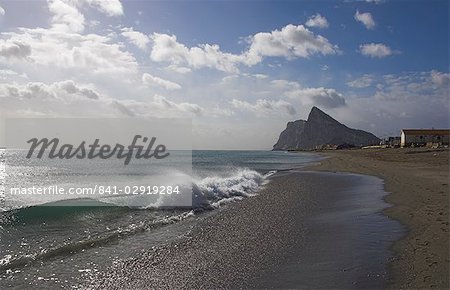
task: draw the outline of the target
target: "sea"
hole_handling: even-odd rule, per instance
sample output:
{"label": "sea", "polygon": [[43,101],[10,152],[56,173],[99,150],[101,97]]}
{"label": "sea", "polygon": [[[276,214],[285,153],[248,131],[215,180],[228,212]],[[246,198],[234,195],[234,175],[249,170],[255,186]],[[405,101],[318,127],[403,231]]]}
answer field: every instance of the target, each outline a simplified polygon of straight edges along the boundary
{"label": "sea", "polygon": [[[138,254],[143,250],[181,237],[187,229],[179,224],[193,224],[196,220],[219,210],[224,210],[231,204],[253,196],[270,181],[270,177],[278,172],[300,169],[323,158],[312,153],[272,151],[209,151],[197,150],[188,156],[193,165],[185,172],[179,172],[192,188],[192,205],[179,207],[159,206],[153,202],[147,203],[141,200],[137,203],[133,196],[97,200],[92,197],[83,197],[82,202],[78,196],[51,196],[49,200],[39,196],[25,203],[22,196],[8,196],[3,189],[0,196],[0,288],[8,287],[17,288],[31,287],[46,289],[55,287],[78,288],[82,281],[122,259]],[[14,153],[3,150],[0,153],[0,180],[4,189],[5,181],[17,185],[47,184],[58,185],[67,185],[69,179],[72,183],[113,182],[121,184],[144,182],[156,174],[155,168],[150,170],[141,163],[130,163],[126,172],[109,170],[107,174],[102,174],[94,160],[85,161],[69,168],[52,163],[39,162],[22,164],[14,161]],[[71,198],[78,202],[71,204]],[[59,204],[62,200],[66,204]]]}

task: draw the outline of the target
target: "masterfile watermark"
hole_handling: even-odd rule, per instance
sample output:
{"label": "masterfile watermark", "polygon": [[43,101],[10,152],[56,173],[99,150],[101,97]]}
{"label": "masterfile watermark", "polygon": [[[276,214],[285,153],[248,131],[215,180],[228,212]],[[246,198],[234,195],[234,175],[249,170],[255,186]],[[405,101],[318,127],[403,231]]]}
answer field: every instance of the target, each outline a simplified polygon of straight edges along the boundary
{"label": "masterfile watermark", "polygon": [[[34,137],[26,142],[31,144],[31,145],[26,157],[28,159],[32,158],[36,149],[39,149],[35,157],[38,158],[42,158],[46,150],[50,147],[50,149],[47,155],[49,159],[59,158],[60,159],[70,159],[74,158],[81,159],[93,159],[98,158],[103,159],[107,159],[115,156],[119,159],[124,159],[124,165],[128,165],[130,161],[133,157],[137,159],[149,159],[151,158],[162,159],[170,155],[170,153],[166,151],[166,146],[162,144],[159,144],[154,147],[156,141],[156,137],[149,138],[139,135],[135,135],[130,145],[126,146],[118,143],[112,146],[108,144],[99,144],[101,139],[95,139],[92,144],[87,144],[87,142],[83,141],[77,146],[70,144],[64,144],[58,147],[60,141],[57,137],[50,140],[46,138],[39,139]],[[144,145],[138,145],[138,140],[141,139]]]}
{"label": "masterfile watermark", "polygon": [[151,207],[188,207],[192,205],[192,128],[190,119],[123,118],[119,119],[109,118],[12,118],[4,120],[4,134],[0,134],[0,146],[4,146],[5,173],[0,191],[0,207],[11,208],[38,205],[78,205],[77,199],[95,200],[95,205],[115,205],[146,208]]}
{"label": "masterfile watermark", "polygon": [[76,195],[78,196],[103,195],[165,195],[180,194],[180,186],[165,185],[155,186],[147,185],[149,186],[139,185],[141,186],[133,185],[127,185],[123,186],[111,185],[106,186],[98,185],[91,187],[63,187],[56,185],[49,185],[51,186],[38,187],[34,186],[30,187],[16,187],[10,188],[8,194],[13,195]]}

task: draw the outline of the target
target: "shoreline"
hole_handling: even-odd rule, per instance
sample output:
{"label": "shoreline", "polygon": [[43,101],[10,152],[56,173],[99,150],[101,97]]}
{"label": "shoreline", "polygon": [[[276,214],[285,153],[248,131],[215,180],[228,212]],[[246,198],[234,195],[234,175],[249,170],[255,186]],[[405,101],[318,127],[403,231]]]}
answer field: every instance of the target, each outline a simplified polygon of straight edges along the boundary
{"label": "shoreline", "polygon": [[[78,253],[70,257],[70,261],[76,261],[71,278],[66,285],[89,289],[158,288],[184,289],[189,288],[315,288],[338,289],[433,288],[446,288],[447,278],[445,264],[448,260],[448,224],[444,224],[448,215],[445,191],[448,174],[448,151],[415,149],[385,150],[354,150],[326,152],[328,157],[300,168],[277,172],[255,195],[167,226],[129,236],[109,246]],[[418,230],[422,235],[411,236],[411,226],[400,218],[423,221],[424,225],[419,224]],[[39,268],[39,277],[46,277],[55,271],[53,260],[49,260],[46,268]],[[43,288],[55,285],[53,280],[39,279],[26,282]],[[419,283],[428,273],[426,269],[436,274]],[[428,187],[424,200],[417,200]],[[89,253],[89,267],[83,266]],[[428,216],[435,224],[427,221]]]}
{"label": "shoreline", "polygon": [[[382,190],[382,180],[376,177],[351,174],[334,174],[301,170],[293,170],[288,172],[280,172],[256,195],[226,206],[211,215],[200,216],[183,239],[160,247],[143,250],[142,255],[118,263],[106,273],[94,278],[88,287],[104,289],[139,288],[203,289],[220,288],[234,289],[239,288],[325,288],[332,289],[385,288],[388,281],[387,261],[393,256],[388,246],[404,232],[401,226],[380,213],[387,205],[381,198],[387,193]],[[394,238],[392,231],[397,233]]]}
{"label": "shoreline", "polygon": [[382,211],[384,214],[406,226],[409,232],[391,246],[396,255],[389,265],[392,275],[392,282],[388,285],[390,289],[418,288],[427,289],[431,288],[444,289],[449,289],[449,253],[448,249],[449,241],[449,150],[431,150],[420,148],[415,149],[375,149],[331,151],[324,152],[324,155],[329,157],[316,164],[307,167],[308,170],[335,172],[348,172],[376,176],[384,180],[385,191],[389,193],[384,199],[393,206]]}

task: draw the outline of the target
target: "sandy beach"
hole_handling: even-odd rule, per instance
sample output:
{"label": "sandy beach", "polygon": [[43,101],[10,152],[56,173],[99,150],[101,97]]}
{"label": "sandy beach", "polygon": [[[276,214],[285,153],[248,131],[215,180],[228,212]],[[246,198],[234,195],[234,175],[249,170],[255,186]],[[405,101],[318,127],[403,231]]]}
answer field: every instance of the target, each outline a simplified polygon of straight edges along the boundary
{"label": "sandy beach", "polygon": [[381,177],[385,182],[385,190],[391,193],[384,199],[394,206],[384,211],[388,216],[399,221],[407,227],[409,231],[405,237],[394,244],[395,257],[390,264],[393,279],[390,288],[395,289],[415,288],[420,289],[428,289],[432,288],[443,289],[449,289],[449,150],[417,149],[392,149],[329,151],[323,154],[330,157],[310,169],[317,170],[359,173]]}
{"label": "sandy beach", "polygon": [[[90,287],[105,289],[145,289],[149,288],[182,289],[290,288],[303,289],[359,289],[363,288],[380,289],[385,288],[390,278],[386,262],[393,257],[388,245],[405,233],[403,227],[397,222],[386,217],[380,211],[388,206],[382,199],[384,194],[382,179],[361,175],[295,171],[281,172],[273,177],[269,184],[255,196],[228,205],[217,211],[202,215],[199,221],[193,223],[187,222],[185,227],[190,229],[180,239],[161,246],[143,250],[142,255],[124,260],[93,278]],[[177,227],[184,227],[181,222]]]}

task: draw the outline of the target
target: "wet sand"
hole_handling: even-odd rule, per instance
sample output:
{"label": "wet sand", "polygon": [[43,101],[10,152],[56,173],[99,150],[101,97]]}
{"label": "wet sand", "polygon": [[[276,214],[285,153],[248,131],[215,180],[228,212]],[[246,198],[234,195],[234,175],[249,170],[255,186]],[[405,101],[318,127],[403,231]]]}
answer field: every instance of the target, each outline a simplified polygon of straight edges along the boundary
{"label": "wet sand", "polygon": [[382,181],[378,178],[358,175],[296,171],[279,173],[255,196],[230,204],[219,210],[201,215],[199,220],[194,223],[188,223],[190,229],[182,239],[150,249],[145,249],[140,257],[132,257],[117,263],[108,271],[94,277],[90,287],[106,289],[149,289],[162,288],[167,289],[268,288],[329,288],[337,289],[385,288],[388,280],[387,262],[392,254],[387,248],[405,232],[398,222],[391,220],[380,212],[388,205],[381,200],[384,194]]}
{"label": "wet sand", "polygon": [[409,231],[405,237],[394,244],[395,258],[390,264],[393,279],[389,287],[393,289],[404,289],[408,288],[425,289],[449,289],[449,150],[442,150],[418,149],[385,149],[329,151],[323,153],[329,157],[320,164],[309,168],[316,170],[351,172],[371,175],[381,177],[385,182],[385,190],[391,193],[385,199],[394,206],[385,210],[385,214],[397,220],[406,225]]}

